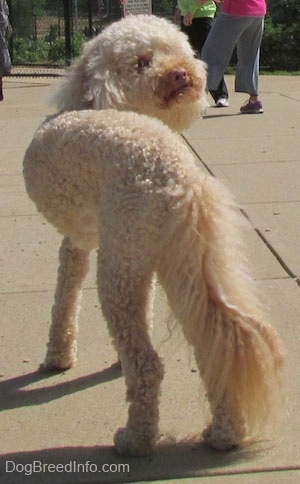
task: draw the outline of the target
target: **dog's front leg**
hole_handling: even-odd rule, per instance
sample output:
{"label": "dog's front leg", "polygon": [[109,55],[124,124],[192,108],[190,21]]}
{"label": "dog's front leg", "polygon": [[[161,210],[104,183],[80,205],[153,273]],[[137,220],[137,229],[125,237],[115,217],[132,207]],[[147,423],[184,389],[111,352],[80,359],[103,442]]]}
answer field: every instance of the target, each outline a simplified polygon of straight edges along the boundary
{"label": "dog's front leg", "polygon": [[69,238],[65,237],[62,243],[59,254],[60,263],[54,304],[52,308],[52,322],[50,330],[47,354],[44,362],[39,369],[44,370],[66,370],[76,364],[78,323],[78,315],[80,308],[82,283],[88,271],[89,263],[89,252],[72,246],[72,243]]}

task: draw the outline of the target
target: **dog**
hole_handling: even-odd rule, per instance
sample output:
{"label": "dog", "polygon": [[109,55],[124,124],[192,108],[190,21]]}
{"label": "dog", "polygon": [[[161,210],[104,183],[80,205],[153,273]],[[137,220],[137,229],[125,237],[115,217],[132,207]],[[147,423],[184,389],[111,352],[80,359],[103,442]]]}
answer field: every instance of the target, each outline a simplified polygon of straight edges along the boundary
{"label": "dog", "polygon": [[174,130],[179,131],[189,127],[208,105],[205,92],[206,86],[206,65],[196,58],[185,34],[181,32],[178,27],[165,19],[150,15],[139,15],[127,17],[106,27],[99,35],[85,44],[82,54],[70,69],[67,78],[49,100],[59,111],[114,108],[121,111],[133,111],[160,119]]}
{"label": "dog", "polygon": [[216,449],[226,450],[242,444],[261,431],[280,396],[284,353],[277,332],[266,322],[252,289],[241,244],[239,211],[226,189],[215,178],[202,174],[195,164],[192,155],[177,133],[158,120],[132,112],[90,109],[63,113],[48,120],[38,129],[26,152],[24,160],[24,177],[28,194],[44,217],[64,236],[60,251],[60,265],[47,354],[44,367],[51,370],[65,370],[75,365],[77,325],[82,283],[88,270],[89,252],[98,247],[97,285],[100,303],[114,344],[120,358],[127,387],[129,405],[127,426],[116,432],[114,442],[119,453],[126,455],[145,455],[152,451],[159,437],[159,393],[164,371],[162,362],[152,345],[149,332],[152,322],[153,278],[156,274],[167,296],[170,307],[194,353],[212,413],[211,423],[203,432],[203,442]]}

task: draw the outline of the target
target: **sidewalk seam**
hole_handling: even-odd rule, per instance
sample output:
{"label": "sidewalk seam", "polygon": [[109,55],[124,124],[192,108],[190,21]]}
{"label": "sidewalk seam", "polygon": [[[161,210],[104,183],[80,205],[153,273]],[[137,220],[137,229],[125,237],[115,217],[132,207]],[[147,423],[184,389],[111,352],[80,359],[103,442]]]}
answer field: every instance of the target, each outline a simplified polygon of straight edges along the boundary
{"label": "sidewalk seam", "polygon": [[[279,254],[263,234],[254,224],[249,216],[245,210],[239,207],[241,213],[251,224],[253,228],[262,241],[278,262],[291,279],[293,279],[300,288],[300,278],[296,275],[293,272],[287,265]],[[216,176],[212,170],[208,166],[200,157],[193,147],[183,134],[181,135],[183,139],[188,146],[190,148],[194,155],[205,168],[209,173],[212,177],[216,178]]]}

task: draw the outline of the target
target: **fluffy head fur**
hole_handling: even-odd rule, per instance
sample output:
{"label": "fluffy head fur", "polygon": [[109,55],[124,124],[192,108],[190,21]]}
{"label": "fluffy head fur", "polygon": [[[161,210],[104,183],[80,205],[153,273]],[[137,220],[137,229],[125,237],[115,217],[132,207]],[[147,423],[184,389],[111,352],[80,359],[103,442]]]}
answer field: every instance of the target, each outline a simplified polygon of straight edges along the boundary
{"label": "fluffy head fur", "polygon": [[51,101],[61,110],[101,109],[112,108],[124,111],[128,110],[158,118],[175,130],[179,131],[191,125],[206,105],[205,87],[206,83],[206,74],[205,65],[196,58],[186,36],[173,24],[165,19],[150,15],[129,16],[108,26],[96,37],[85,44],[82,55],[70,69],[67,78]]}
{"label": "fluffy head fur", "polygon": [[178,136],[159,121],[138,114],[113,110],[99,111],[90,110],[65,113],[46,122],[37,132],[25,155],[24,172],[27,191],[41,213],[65,236],[60,253],[60,267],[45,367],[52,369],[66,369],[75,364],[77,325],[81,286],[88,267],[89,250],[99,245],[97,283],[102,310],[121,360],[127,387],[127,398],[130,403],[127,426],[116,433],[115,442],[120,453],[140,455],[150,452],[159,435],[159,389],[163,374],[162,364],[152,345],[148,330],[152,321],[152,276],[156,272],[167,295],[172,311],[182,326],[187,341],[193,346],[199,371],[204,381],[212,413],[212,422],[203,434],[205,442],[215,448],[224,449],[237,445],[261,429],[276,403],[281,390],[282,349],[275,330],[265,323],[248,279],[240,242],[238,209],[225,188],[212,177],[203,176],[195,166],[192,155]]}

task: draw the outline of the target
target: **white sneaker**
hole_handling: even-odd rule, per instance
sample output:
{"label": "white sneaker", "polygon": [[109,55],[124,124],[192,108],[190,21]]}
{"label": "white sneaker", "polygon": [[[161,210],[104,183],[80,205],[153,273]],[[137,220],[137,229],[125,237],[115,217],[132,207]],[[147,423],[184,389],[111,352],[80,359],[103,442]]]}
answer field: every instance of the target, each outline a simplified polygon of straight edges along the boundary
{"label": "white sneaker", "polygon": [[216,101],[215,106],[216,107],[227,107],[229,106],[229,102],[227,98],[223,97],[221,98],[220,98]]}

